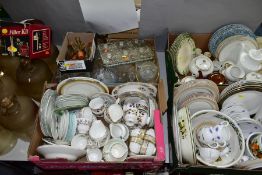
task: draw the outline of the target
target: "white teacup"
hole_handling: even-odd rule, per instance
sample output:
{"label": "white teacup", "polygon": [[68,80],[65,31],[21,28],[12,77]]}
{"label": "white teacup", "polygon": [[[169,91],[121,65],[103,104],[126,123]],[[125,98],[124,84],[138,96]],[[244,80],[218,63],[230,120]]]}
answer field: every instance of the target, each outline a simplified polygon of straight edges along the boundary
{"label": "white teacup", "polygon": [[137,119],[139,114],[138,112],[140,112],[136,109],[134,110],[129,110],[125,112],[124,119],[126,125],[130,127],[132,127],[138,123]]}
{"label": "white teacup", "polygon": [[129,135],[129,130],[127,126],[121,123],[115,123],[117,124],[112,123],[109,125],[110,131],[110,133],[113,138],[117,138],[121,139],[125,141],[128,139]]}
{"label": "white teacup", "polygon": [[212,163],[216,161],[219,157],[220,156],[220,152],[218,150],[211,148],[206,148],[203,147],[199,148],[199,152],[201,158],[202,157],[204,161],[209,162],[207,163]]}
{"label": "white teacup", "polygon": [[131,152],[131,153],[136,155],[139,154],[143,143],[144,142],[142,138],[136,137],[131,137],[130,141],[129,148]]}
{"label": "white teacup", "polygon": [[230,140],[231,136],[229,128],[229,123],[230,122],[224,121],[219,124],[213,127],[213,131],[214,141],[220,143],[220,144],[224,144],[226,142]]}
{"label": "white teacup", "polygon": [[86,107],[82,108],[80,112],[80,116],[83,118],[88,118],[92,120],[93,120],[94,116],[90,107]]}
{"label": "white teacup", "polygon": [[87,149],[87,151],[86,155],[87,161],[94,162],[98,162],[102,161],[102,156],[103,158],[102,152],[101,150],[97,148],[92,148],[94,149]]}
{"label": "white teacup", "polygon": [[136,108],[139,110],[148,111],[149,109],[147,102],[144,100],[139,100],[139,101],[135,103]]}
{"label": "white teacup", "polygon": [[92,124],[89,131],[89,134],[92,140],[96,141],[100,141],[105,139],[106,138],[108,134],[107,132],[108,132],[106,127],[101,120],[94,120]]}
{"label": "white teacup", "polygon": [[94,114],[96,115],[100,115],[104,113],[105,109],[105,103],[104,99],[100,97],[95,97],[97,98],[92,99],[89,104],[89,106]]}
{"label": "white teacup", "polygon": [[140,152],[141,155],[146,155],[151,156],[155,154],[156,150],[155,144],[152,143],[148,141],[144,140],[144,141],[141,147]]}
{"label": "white teacup", "polygon": [[72,140],[71,143],[71,145],[72,147],[84,150],[87,148],[88,142],[86,135],[80,134],[76,135],[75,135]]}
{"label": "white teacup", "polygon": [[223,71],[222,72],[228,80],[235,82],[235,81],[239,81],[239,80],[244,78],[245,76],[245,72],[243,68],[235,65],[232,65],[230,66]]}
{"label": "white teacup", "polygon": [[92,119],[91,121],[90,118],[77,118],[77,129],[78,133],[83,134],[87,134],[89,130],[92,123]]}
{"label": "white teacup", "polygon": [[142,127],[149,124],[150,120],[150,118],[147,113],[148,112],[143,111],[139,111],[138,114],[137,118],[136,121],[137,119],[137,124]]}
{"label": "white teacup", "polygon": [[125,103],[123,106],[123,111],[125,112],[129,110],[136,110],[136,106],[135,103],[127,102],[129,103]]}
{"label": "white teacup", "polygon": [[122,107],[118,104],[114,104],[110,105],[107,109],[104,114],[105,119],[108,123],[112,123],[111,122],[115,123],[119,122],[122,118],[124,114]]}

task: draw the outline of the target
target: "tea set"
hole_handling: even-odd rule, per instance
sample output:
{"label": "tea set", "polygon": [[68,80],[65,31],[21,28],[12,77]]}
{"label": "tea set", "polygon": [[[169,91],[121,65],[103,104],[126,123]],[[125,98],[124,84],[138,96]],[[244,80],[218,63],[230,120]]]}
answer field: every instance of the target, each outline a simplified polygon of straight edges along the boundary
{"label": "tea set", "polygon": [[[42,145],[37,148],[38,152],[48,159],[62,158],[75,161],[86,154],[86,161],[94,162],[109,161],[107,162],[118,161],[124,161],[129,157],[141,155],[152,156],[156,154],[155,135],[153,127],[153,112],[157,107],[152,95],[155,93],[155,86],[144,83],[140,87],[151,92],[143,93],[134,89],[127,83],[113,89],[116,95],[112,95],[102,92],[92,94],[88,97],[82,94],[57,94],[56,90],[47,89],[43,96],[49,104],[41,104],[42,109],[40,115],[40,124],[42,132],[44,135],[43,141],[48,145]],[[131,85],[139,88],[139,84],[135,83]],[[133,130],[137,130],[137,134],[133,134]],[[47,109],[52,104],[54,104],[51,109]],[[47,153],[50,149],[52,153]],[[116,100],[115,96],[119,97]],[[61,150],[57,151],[58,150],[61,146]]]}

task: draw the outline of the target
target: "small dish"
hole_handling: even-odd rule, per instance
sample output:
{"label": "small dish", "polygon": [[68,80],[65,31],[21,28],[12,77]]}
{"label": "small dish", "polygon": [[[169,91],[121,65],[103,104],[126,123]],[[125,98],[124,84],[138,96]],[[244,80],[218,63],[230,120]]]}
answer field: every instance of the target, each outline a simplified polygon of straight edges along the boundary
{"label": "small dish", "polygon": [[71,147],[72,146],[60,145],[43,145],[38,147],[37,146],[37,151],[47,159],[61,159],[59,158],[70,160],[70,161],[74,161],[78,159],[79,158],[83,157],[86,153],[86,151],[84,150],[79,149]]}

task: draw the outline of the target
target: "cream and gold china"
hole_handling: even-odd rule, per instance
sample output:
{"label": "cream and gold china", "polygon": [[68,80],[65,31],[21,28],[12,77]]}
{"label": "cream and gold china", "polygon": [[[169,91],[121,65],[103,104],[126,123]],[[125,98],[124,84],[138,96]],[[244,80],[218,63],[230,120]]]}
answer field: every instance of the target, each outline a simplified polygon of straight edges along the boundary
{"label": "cream and gold china", "polygon": [[177,116],[178,118],[179,136],[181,147],[182,159],[183,163],[197,164],[196,163],[196,150],[195,145],[193,141],[192,128],[191,129],[190,115],[188,110],[185,106],[185,108],[180,109]]}
{"label": "cream and gold china", "polygon": [[172,59],[174,70],[177,70],[178,73],[182,75],[186,75],[189,71],[189,65],[194,56],[196,47],[195,44],[194,40],[191,37],[189,33],[182,33],[177,37],[170,47],[169,52]]}
{"label": "cream and gold china", "polygon": [[128,152],[128,148],[126,144],[123,140],[119,139],[110,139],[107,144],[104,146],[103,151],[103,156],[106,162],[107,161],[111,162],[118,161],[123,161],[127,158]]}
{"label": "cream and gold china", "polygon": [[93,98],[89,103],[89,106],[94,114],[100,116],[98,115],[102,115],[104,113],[105,109],[105,103],[104,99],[100,97],[95,97],[97,98]]}
{"label": "cream and gold china", "polygon": [[67,94],[81,94],[86,96],[90,98],[92,96],[95,94],[100,92],[109,93],[108,87],[103,83],[95,79],[86,77],[72,77],[74,78],[69,78],[62,81],[58,84],[57,89],[57,93],[62,95]]}
{"label": "cream and gold china", "polygon": [[90,148],[92,149],[87,149],[86,156],[88,162],[101,162],[103,157],[102,152],[100,149],[96,148]]}

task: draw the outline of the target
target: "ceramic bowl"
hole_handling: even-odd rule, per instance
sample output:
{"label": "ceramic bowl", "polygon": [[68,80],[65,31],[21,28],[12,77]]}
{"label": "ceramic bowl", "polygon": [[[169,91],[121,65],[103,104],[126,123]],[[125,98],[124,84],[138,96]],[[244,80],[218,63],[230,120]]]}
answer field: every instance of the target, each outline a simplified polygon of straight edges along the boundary
{"label": "ceramic bowl", "polygon": [[66,159],[70,161],[74,161],[78,159],[79,158],[83,157],[86,153],[86,151],[84,150],[75,148],[70,146],[62,145],[44,145],[37,147],[37,152],[38,152],[46,158],[44,159],[60,159],[58,158]]}
{"label": "ceramic bowl", "polygon": [[202,163],[206,165],[221,168],[231,167],[232,166],[239,162],[239,161],[243,155],[245,150],[245,142],[243,134],[240,128],[236,122],[228,116],[220,112],[212,110],[203,110],[194,114],[191,118],[193,133],[194,141],[197,147],[204,147],[199,142],[196,136],[197,130],[204,126],[209,125],[213,126],[225,121],[229,123],[229,130],[231,137],[231,139],[227,142],[227,146],[229,150],[227,155],[222,157],[220,157],[219,161],[216,161],[212,163],[204,161],[197,153],[197,159]]}
{"label": "ceramic bowl", "polygon": [[255,145],[252,144],[252,142],[254,139],[255,138],[260,135],[262,134],[262,132],[254,132],[252,133],[248,136],[246,140],[246,144],[245,147],[246,145],[245,156],[246,154],[249,158],[250,159],[255,159],[257,158],[256,155],[253,154],[258,152],[259,151],[255,150]]}

